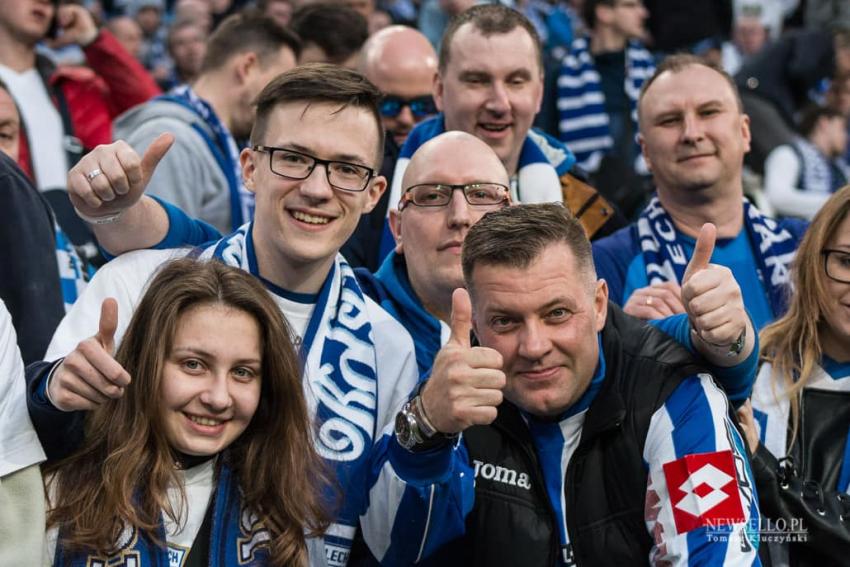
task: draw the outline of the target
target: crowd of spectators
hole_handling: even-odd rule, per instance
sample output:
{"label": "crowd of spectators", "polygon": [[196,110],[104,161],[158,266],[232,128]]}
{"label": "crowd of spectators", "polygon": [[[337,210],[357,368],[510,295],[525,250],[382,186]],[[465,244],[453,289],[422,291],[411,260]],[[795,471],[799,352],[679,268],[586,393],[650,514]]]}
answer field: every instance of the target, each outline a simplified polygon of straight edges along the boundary
{"label": "crowd of spectators", "polygon": [[850,546],[850,222],[850,1],[825,0],[0,0],[0,263],[0,428],[0,564],[275,565],[610,565],[631,564],[794,565],[841,564]]}

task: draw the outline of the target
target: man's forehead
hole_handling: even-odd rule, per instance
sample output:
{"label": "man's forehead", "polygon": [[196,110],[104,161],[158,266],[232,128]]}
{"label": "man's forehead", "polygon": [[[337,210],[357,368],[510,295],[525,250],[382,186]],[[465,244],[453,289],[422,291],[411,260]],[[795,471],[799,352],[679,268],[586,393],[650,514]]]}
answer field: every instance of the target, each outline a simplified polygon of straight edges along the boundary
{"label": "man's forehead", "polygon": [[[325,159],[348,157],[357,157],[361,161],[371,164],[374,154],[374,148],[378,138],[377,125],[374,117],[369,109],[350,105],[343,107],[337,103],[300,101],[279,103],[273,109],[269,118],[265,138],[267,145],[281,145],[298,146],[302,149],[320,153]],[[341,124],[358,125],[357,130],[352,132],[349,128],[343,128]]]}
{"label": "man's forehead", "polygon": [[471,23],[466,23],[456,31],[451,41],[448,67],[458,71],[504,71],[506,67],[521,69],[531,69],[541,71],[538,47],[529,33],[522,26],[518,26],[505,33],[493,33],[485,34]]}
{"label": "man's forehead", "polygon": [[[658,76],[645,92],[640,105],[643,112],[651,111],[657,113],[666,112],[688,104],[699,106],[713,101],[737,105],[735,94],[732,87],[720,73],[703,65],[691,65],[678,71],[667,71]],[[694,84],[694,80],[699,80],[699,84]]]}
{"label": "man's forehead", "polygon": [[462,184],[480,182],[508,184],[508,177],[503,165],[491,148],[479,140],[462,138],[450,140],[433,140],[430,146],[421,148],[414,156],[404,178],[405,186],[425,183]]}

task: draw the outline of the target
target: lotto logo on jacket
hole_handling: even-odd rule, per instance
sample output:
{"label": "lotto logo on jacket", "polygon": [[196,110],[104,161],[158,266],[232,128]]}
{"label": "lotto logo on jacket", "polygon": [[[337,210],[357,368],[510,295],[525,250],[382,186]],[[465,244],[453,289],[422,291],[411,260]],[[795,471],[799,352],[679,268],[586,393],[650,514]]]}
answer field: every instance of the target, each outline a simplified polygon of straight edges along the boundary
{"label": "lotto logo on jacket", "polygon": [[713,526],[728,525],[743,522],[745,518],[736,480],[736,472],[732,452],[728,450],[718,452],[687,455],[679,459],[663,465],[672,506],[674,519],[677,533],[684,533],[703,526]]}

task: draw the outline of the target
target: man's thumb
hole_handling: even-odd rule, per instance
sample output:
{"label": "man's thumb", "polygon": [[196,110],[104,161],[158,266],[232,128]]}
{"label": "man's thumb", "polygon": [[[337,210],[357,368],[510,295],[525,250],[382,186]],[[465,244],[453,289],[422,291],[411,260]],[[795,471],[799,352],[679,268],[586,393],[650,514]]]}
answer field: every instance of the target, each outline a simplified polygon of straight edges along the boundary
{"label": "man's thumb", "polygon": [[141,168],[143,177],[144,185],[146,185],[158,164],[170,148],[174,141],[174,136],[169,133],[163,133],[158,136],[149,146],[142,157],[141,164]]}
{"label": "man's thumb", "polygon": [[454,290],[452,297],[451,334],[448,342],[464,347],[471,347],[470,334],[472,327],[472,323],[471,302],[467,290],[462,288],[458,288]]}
{"label": "man's thumb", "polygon": [[98,342],[111,354],[114,349],[114,338],[118,324],[118,305],[116,300],[112,297],[104,299],[102,304],[98,332],[95,337]]}
{"label": "man's thumb", "polygon": [[702,227],[698,236],[692,257],[686,269],[682,283],[685,283],[692,275],[705,268],[709,265],[715,247],[716,235],[716,228],[714,224],[710,223],[705,223]]}

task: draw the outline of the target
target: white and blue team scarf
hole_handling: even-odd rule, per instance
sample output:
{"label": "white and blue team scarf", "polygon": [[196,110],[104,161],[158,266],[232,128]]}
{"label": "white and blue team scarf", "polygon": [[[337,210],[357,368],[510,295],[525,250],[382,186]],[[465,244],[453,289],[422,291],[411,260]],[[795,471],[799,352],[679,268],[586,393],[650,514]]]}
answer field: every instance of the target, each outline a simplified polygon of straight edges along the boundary
{"label": "white and blue team scarf", "polygon": [[[270,534],[260,521],[257,515],[242,506],[239,488],[230,470],[225,464],[219,470],[216,488],[212,502],[212,519],[209,548],[209,567],[230,567],[236,565],[251,567],[262,567],[269,564],[269,548]],[[116,550],[107,557],[83,552],[65,553],[61,547],[62,533],[61,529],[53,567],[105,567],[110,566],[167,567],[172,564],[169,555],[170,551],[167,546],[158,546],[145,534],[134,528],[125,528],[116,544]],[[168,541],[164,523],[160,518],[157,537],[163,542]]]}
{"label": "white and blue team scarf", "polygon": [[[318,433],[315,442],[318,453],[333,466],[336,478],[345,495],[335,521],[325,536],[325,546],[328,557],[347,557],[352,544],[360,513],[366,506],[366,491],[370,449],[376,436],[377,388],[377,360],[371,323],[366,310],[366,301],[352,269],[341,255],[337,255],[330,272],[321,289],[301,345],[301,353],[304,366],[305,394],[318,423]],[[199,256],[203,259],[216,258],[227,264],[247,271],[260,279],[249,223],[205,250]],[[329,488],[327,497],[335,505],[337,494]],[[345,564],[329,560],[329,566]]]}
{"label": "white and blue team scarf", "polygon": [[254,194],[247,190],[243,184],[239,155],[240,151],[235,140],[227,128],[216,115],[212,107],[202,99],[186,84],[175,88],[164,95],[159,96],[155,100],[166,101],[181,105],[197,114],[214,134],[214,138],[199,124],[192,124],[193,128],[205,141],[228,182],[230,197],[231,225],[234,230],[253,219],[255,204]]}
{"label": "white and blue team scarf", "polygon": [[[614,142],[610,132],[610,121],[606,111],[600,76],[596,69],[586,38],[580,38],[573,42],[571,50],[563,60],[557,82],[557,102],[560,138],[575,154],[579,165],[591,173],[597,171],[603,156],[613,148]],[[637,131],[637,103],[642,85],[655,71],[654,57],[640,42],[633,40],[628,42],[625,50],[626,72],[624,90],[631,103],[631,117],[634,130]],[[639,147],[635,147],[635,171],[644,174],[648,172]]]}
{"label": "white and blue team scarf", "polygon": [[[788,231],[778,225],[775,220],[765,216],[744,198],[744,226],[750,241],[754,246],[753,254],[756,259],[758,276],[765,288],[772,311],[777,316],[785,311],[790,277],[789,269],[796,250],[796,241]],[[681,282],[689,260],[680,234],[657,197],[655,195],[637,220],[637,228],[648,281],[650,285],[669,281]]]}
{"label": "white and blue team scarf", "polygon": [[[517,175],[511,178],[511,198],[513,203],[563,202],[563,197],[560,177],[568,172],[576,162],[575,157],[571,151],[559,141],[539,131],[529,130],[520,152]],[[423,144],[446,131],[444,117],[442,113],[420,123],[414,128],[403,145],[396,163],[391,186],[387,214],[388,218],[390,209],[396,208],[401,198],[403,177],[412,156]],[[387,219],[382,237],[380,258],[384,259],[395,246]]]}
{"label": "white and blue team scarf", "polygon": [[84,265],[77,252],[68,238],[54,220],[55,247],[60,279],[60,284],[66,313],[72,306],[82,292],[94,273],[94,269],[90,266]]}
{"label": "white and blue team scarf", "polygon": [[792,141],[791,146],[795,151],[800,159],[801,169],[798,186],[805,191],[827,195],[833,193],[846,184],[850,178],[850,168],[841,156],[831,161],[816,147],[807,140],[799,137]]}

